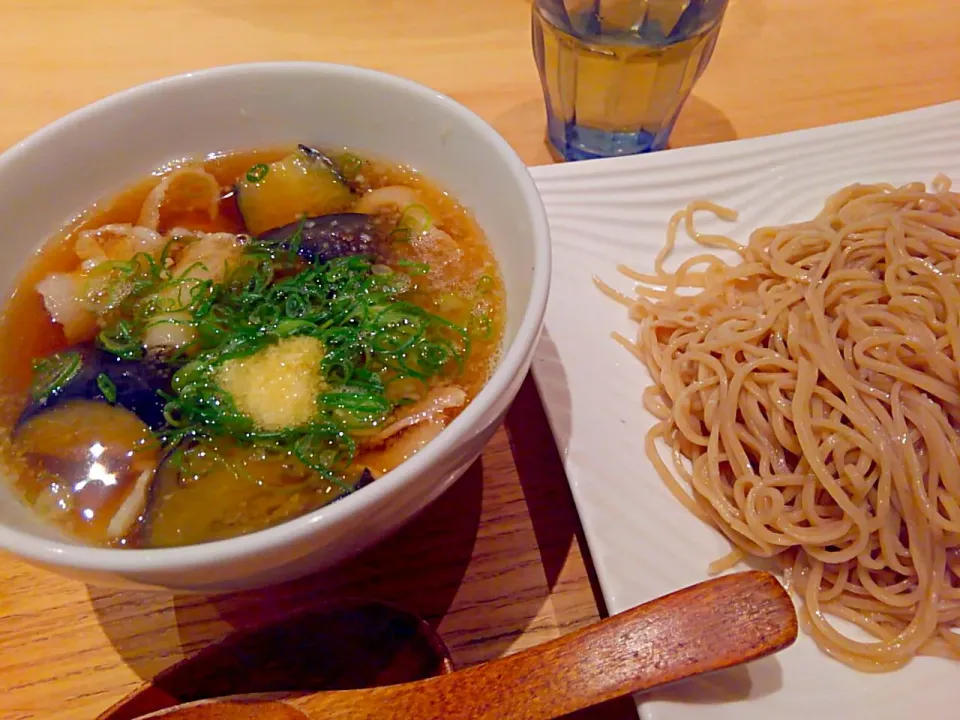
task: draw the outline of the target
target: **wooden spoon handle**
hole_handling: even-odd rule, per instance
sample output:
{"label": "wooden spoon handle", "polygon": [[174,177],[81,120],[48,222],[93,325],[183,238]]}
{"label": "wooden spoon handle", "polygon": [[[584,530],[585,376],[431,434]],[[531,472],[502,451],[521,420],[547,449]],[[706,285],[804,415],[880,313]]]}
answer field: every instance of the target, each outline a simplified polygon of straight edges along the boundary
{"label": "wooden spoon handle", "polygon": [[326,693],[287,701],[315,720],[359,720],[363,718],[443,718],[447,720],[547,720],[621,696],[757,659],[789,646],[797,636],[797,616],[789,596],[773,576],[766,572],[750,571],[721,577],[667,595],[536,648],[448,675],[408,684],[357,691]]}

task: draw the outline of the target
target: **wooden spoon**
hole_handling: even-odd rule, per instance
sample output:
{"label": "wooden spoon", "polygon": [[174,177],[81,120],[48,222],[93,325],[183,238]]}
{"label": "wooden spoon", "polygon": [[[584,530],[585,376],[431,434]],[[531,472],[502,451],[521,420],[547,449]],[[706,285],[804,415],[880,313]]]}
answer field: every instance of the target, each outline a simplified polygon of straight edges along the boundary
{"label": "wooden spoon", "polygon": [[516,654],[447,675],[414,682],[367,689],[298,694],[284,693],[235,696],[177,706],[143,717],[170,720],[302,720],[419,719],[469,720],[547,720],[619,697],[757,659],[791,645],[797,635],[797,616],[789,596],[773,576],[766,572],[750,571],[721,577],[670,594],[558,639]]}

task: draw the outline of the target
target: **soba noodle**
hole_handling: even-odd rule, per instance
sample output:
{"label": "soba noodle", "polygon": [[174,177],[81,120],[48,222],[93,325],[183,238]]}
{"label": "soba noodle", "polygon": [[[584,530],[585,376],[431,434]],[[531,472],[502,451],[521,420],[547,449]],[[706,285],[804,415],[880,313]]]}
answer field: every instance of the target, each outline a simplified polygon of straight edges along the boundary
{"label": "soba noodle", "polygon": [[[692,218],[701,209],[732,220],[737,213],[702,201],[674,215],[653,275],[620,268],[638,283],[635,297],[625,297],[597,280],[603,290],[628,306],[640,329],[636,341],[617,338],[647,366],[655,382],[644,394],[645,405],[659,420],[646,439],[647,453],[670,490],[689,510],[721,531],[736,549],[711,567],[723,571],[747,556],[778,558],[801,603],[801,622],[826,653],[860,670],[882,671],[898,668],[920,653],[960,659],[960,363],[960,194],[950,191],[950,180],[940,175],[931,185],[851,185],[832,195],[813,221],[755,230],[744,247],[725,237],[697,233]],[[663,267],[681,226],[700,244],[736,250],[741,260],[732,266],[711,253],[693,257],[672,273]],[[838,629],[827,616],[853,622],[874,639],[864,641]],[[663,443],[670,449],[667,461],[657,449]]]}

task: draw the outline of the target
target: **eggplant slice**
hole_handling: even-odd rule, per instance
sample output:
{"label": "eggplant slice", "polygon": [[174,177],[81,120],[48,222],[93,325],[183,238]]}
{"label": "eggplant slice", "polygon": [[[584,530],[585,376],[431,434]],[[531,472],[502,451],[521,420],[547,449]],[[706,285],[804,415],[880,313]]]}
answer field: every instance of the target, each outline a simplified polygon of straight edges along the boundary
{"label": "eggplant slice", "polygon": [[26,407],[20,415],[17,425],[21,425],[31,418],[68,400],[93,400],[117,405],[131,411],[154,431],[166,423],[163,412],[166,402],[157,392],[168,389],[174,368],[157,360],[147,359],[136,361],[122,359],[91,344],[76,346],[47,357],[39,364],[47,369],[41,372],[58,375],[59,381],[51,391],[43,394],[32,394]]}
{"label": "eggplant slice", "polygon": [[375,217],[358,213],[342,213],[308,218],[270,231],[260,236],[259,241],[264,245],[290,250],[296,244],[298,255],[308,261],[317,260],[323,262],[336,258],[353,255],[377,255],[379,250],[379,237]]}
{"label": "eggplant slice", "polygon": [[[238,445],[229,441],[193,441],[167,456],[158,470],[135,542],[148,547],[174,547],[234,537],[271,527],[324,506],[349,494],[348,489],[325,481],[293,457],[261,448]],[[346,478],[347,485],[357,489],[375,481],[369,470],[357,468],[353,476]]]}
{"label": "eggplant slice", "polygon": [[302,218],[341,212],[349,208],[355,199],[351,189],[331,160],[317,150],[301,145],[294,153],[269,165],[261,164],[252,166],[235,186],[237,204],[248,233],[257,237],[268,231],[285,226]]}
{"label": "eggplant slice", "polygon": [[110,543],[127,535],[136,524],[145,506],[149,490],[162,450],[144,422],[128,409],[90,399],[72,398],[34,414],[18,426],[14,439],[21,457],[34,470],[22,480],[34,507],[45,516],[56,518],[76,536],[98,543]]}

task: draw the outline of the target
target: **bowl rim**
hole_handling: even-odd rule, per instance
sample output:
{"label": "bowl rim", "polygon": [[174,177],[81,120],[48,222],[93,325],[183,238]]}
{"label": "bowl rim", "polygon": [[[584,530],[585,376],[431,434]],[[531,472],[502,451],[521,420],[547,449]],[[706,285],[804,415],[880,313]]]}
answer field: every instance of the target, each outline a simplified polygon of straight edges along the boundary
{"label": "bowl rim", "polygon": [[454,452],[462,436],[482,424],[482,416],[493,409],[531,357],[542,328],[550,286],[551,270],[551,248],[547,214],[535,184],[523,160],[497,131],[472,110],[448,96],[412,80],[378,70],[337,63],[302,61],[276,61],[230,64],[185,72],[142,83],[112,94],[69,113],[44,126],[0,154],[0,167],[50,142],[76,122],[121,109],[131,101],[187,83],[209,83],[241,74],[256,74],[264,78],[292,73],[328,75],[391,87],[414,97],[419,102],[432,103],[469,127],[496,153],[514,178],[530,216],[534,257],[529,297],[513,342],[507,347],[490,378],[466,409],[421,451],[360,492],[274,526],[237,537],[170,548],[110,548],[84,545],[38,536],[0,524],[0,546],[29,561],[76,570],[130,576],[175,571],[184,567],[209,566],[225,559],[233,561],[273,551],[310,536],[319,525],[346,520],[359,506],[381,500],[428,469],[435,461]]}

